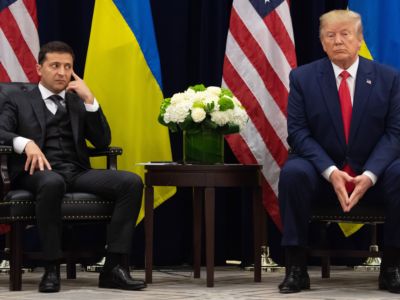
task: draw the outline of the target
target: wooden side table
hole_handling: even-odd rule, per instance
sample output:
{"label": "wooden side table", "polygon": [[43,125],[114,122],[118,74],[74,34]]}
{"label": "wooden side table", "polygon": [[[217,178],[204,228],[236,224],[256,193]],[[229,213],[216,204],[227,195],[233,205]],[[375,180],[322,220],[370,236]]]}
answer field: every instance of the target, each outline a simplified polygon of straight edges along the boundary
{"label": "wooden side table", "polygon": [[194,278],[200,278],[201,251],[201,229],[202,201],[205,200],[205,233],[206,255],[207,287],[214,287],[214,235],[215,213],[215,187],[247,187],[252,189],[254,236],[254,282],[261,282],[261,243],[262,213],[264,213],[262,205],[261,178],[261,165],[255,165],[227,164],[217,165],[190,165],[172,164],[145,164],[145,211],[145,275],[147,283],[152,283],[153,247],[153,228],[154,186],[162,186],[193,187],[193,217],[194,227],[193,238]]}

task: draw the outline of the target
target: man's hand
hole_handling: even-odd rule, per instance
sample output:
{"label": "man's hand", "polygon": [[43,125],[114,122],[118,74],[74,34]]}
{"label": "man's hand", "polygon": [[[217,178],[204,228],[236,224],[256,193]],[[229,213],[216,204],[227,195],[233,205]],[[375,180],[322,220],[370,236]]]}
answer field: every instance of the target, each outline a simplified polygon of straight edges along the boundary
{"label": "man's hand", "polygon": [[350,210],[349,205],[350,201],[348,193],[346,189],[346,184],[347,182],[351,182],[355,183],[354,180],[356,180],[345,172],[337,169],[332,172],[329,179],[332,185],[344,212],[349,212]]}
{"label": "man's hand", "polygon": [[366,192],[373,184],[371,179],[366,175],[360,175],[355,177],[353,182],[355,185],[355,187],[348,201],[348,211],[349,211],[356,205]]}
{"label": "man's hand", "polygon": [[93,104],[94,100],[94,97],[90,90],[82,79],[73,71],[72,76],[75,80],[69,82],[69,83],[66,89],[68,91],[72,91],[76,92],[79,96],[79,97],[83,99],[86,104]]}
{"label": "man's hand", "polygon": [[25,149],[25,153],[27,157],[27,158],[24,169],[27,171],[29,170],[29,174],[32,175],[36,169],[40,169],[38,170],[43,171],[46,169],[51,171],[51,167],[45,156],[37,145],[32,141],[31,141],[26,144]]}

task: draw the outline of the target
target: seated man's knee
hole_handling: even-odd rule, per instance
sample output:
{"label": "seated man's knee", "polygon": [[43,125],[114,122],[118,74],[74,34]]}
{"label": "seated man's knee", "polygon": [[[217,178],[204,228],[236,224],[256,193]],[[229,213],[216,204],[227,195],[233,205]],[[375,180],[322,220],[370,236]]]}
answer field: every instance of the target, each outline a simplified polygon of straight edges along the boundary
{"label": "seated man's knee", "polygon": [[395,191],[397,192],[400,188],[400,160],[396,160],[385,170],[384,174],[381,179],[381,183],[383,188],[385,192],[391,192]]}
{"label": "seated man's knee", "polygon": [[[55,172],[49,171],[48,171],[44,173],[43,174],[39,184],[38,189],[39,193],[42,190],[47,190],[58,193],[63,194],[66,192],[66,184],[62,176]],[[42,171],[37,171],[40,172]]]}
{"label": "seated man's knee", "polygon": [[143,182],[140,176],[134,173],[126,171],[122,171],[121,175],[122,185],[127,188],[132,188],[135,190],[142,190],[144,185],[143,186]]}
{"label": "seated man's knee", "polygon": [[298,184],[303,185],[307,185],[314,184],[317,178],[317,174],[315,168],[308,162],[304,160],[300,159],[299,160],[288,160],[285,164],[281,170],[279,182],[280,187],[289,188],[294,185]]}

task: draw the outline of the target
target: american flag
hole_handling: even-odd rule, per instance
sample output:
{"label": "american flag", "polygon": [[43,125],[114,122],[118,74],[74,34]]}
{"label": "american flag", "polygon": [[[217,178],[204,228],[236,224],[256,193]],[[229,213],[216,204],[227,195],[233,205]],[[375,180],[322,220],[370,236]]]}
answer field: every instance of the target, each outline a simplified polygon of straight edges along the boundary
{"label": "american flag", "polygon": [[296,65],[296,59],[292,26],[288,0],[234,0],[232,8],[224,62],[223,77],[222,85],[228,87],[242,103],[248,112],[250,119],[245,129],[240,134],[230,135],[226,138],[232,150],[239,161],[245,164],[256,163],[263,166],[262,175],[262,185],[264,205],[275,224],[281,229],[282,228],[277,197],[278,191],[278,183],[280,170],[287,157],[287,141],[286,112],[289,87],[289,73]]}
{"label": "american flag", "polygon": [[35,0],[0,0],[0,82],[20,81],[21,82],[38,82],[39,77],[36,72],[37,57],[39,50],[38,26]]}
{"label": "american flag", "polygon": [[[38,26],[36,10],[36,0],[0,0],[0,82],[38,82],[39,77],[36,71],[36,67],[37,57],[39,50]],[[0,234],[6,233],[10,230],[10,226],[6,224],[0,224]]]}

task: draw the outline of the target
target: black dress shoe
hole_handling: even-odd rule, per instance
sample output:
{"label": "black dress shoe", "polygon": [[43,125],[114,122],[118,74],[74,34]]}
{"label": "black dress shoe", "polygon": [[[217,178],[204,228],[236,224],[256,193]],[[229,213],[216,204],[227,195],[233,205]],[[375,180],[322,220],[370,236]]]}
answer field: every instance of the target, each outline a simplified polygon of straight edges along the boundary
{"label": "black dress shoe", "polygon": [[46,293],[50,293],[59,292],[60,290],[60,282],[59,269],[55,266],[56,265],[46,266],[44,275],[43,275],[39,284],[39,292]]}
{"label": "black dress shoe", "polygon": [[285,277],[283,281],[279,286],[279,289],[280,293],[296,293],[301,291],[302,290],[306,289],[310,289],[310,279],[305,267],[295,266],[291,266],[287,272]]}
{"label": "black dress shoe", "polygon": [[393,293],[400,293],[400,267],[385,267],[387,268],[382,268],[379,277],[379,289],[386,290]]}
{"label": "black dress shoe", "polygon": [[141,290],[147,286],[144,281],[140,280],[133,279],[130,275],[130,273],[119,265],[117,265],[110,271],[106,272],[102,271],[99,277],[99,288],[111,288],[127,290]]}

